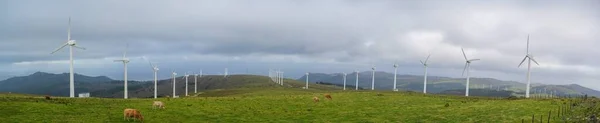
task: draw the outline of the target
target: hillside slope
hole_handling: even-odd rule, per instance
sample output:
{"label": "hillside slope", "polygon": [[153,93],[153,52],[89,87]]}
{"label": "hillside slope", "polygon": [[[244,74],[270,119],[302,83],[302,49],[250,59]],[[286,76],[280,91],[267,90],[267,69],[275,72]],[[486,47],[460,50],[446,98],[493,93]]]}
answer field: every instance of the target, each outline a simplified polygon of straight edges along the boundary
{"label": "hillside slope", "polygon": [[[226,79],[221,75],[205,75],[197,78],[197,91],[200,92],[208,90],[225,89],[232,89],[255,88],[265,89],[274,88],[301,88],[306,85],[302,82],[290,79],[284,79],[284,85],[279,85],[273,82],[269,77],[256,75],[229,75]],[[150,82],[134,86],[129,86],[129,97],[136,98],[148,98],[153,97],[154,91],[153,89],[154,83]],[[157,86],[158,89],[157,94],[159,97],[172,96],[173,92],[173,79],[159,80]],[[92,92],[91,95],[98,97],[123,98],[123,89],[121,85],[121,88],[115,88],[111,90],[107,90]],[[185,94],[185,77],[181,76],[176,78],[175,86],[176,94],[182,98]],[[193,95],[195,90],[195,80],[194,76],[188,76],[188,95]],[[328,90],[339,89],[338,87],[326,86],[314,84],[310,84],[309,89]]]}
{"label": "hillside slope", "polygon": [[[490,78],[470,78],[470,89],[477,89],[500,90],[506,90],[514,92],[518,95],[524,95],[525,88],[525,84],[513,81],[506,81]],[[534,93],[545,88],[547,94],[554,93],[552,94],[567,95],[575,95],[588,94],[588,95],[600,97],[600,91],[595,90],[575,84],[567,85],[554,85],[532,84],[532,93]],[[465,90],[465,78],[456,78],[433,76],[428,76],[427,93],[444,93],[447,91]],[[411,75],[397,75],[397,88],[400,90],[404,90],[422,92],[423,90],[423,76]],[[339,85],[343,83],[343,75],[340,73],[327,74],[321,73],[310,73],[308,78],[310,83],[325,82]],[[375,90],[392,90],[393,88],[394,74],[380,71],[376,71],[375,76]],[[372,74],[371,71],[358,72],[359,87],[371,89]],[[347,80],[347,85],[355,85],[357,72],[347,74],[346,78]],[[302,81],[306,81],[306,75],[296,79]],[[536,93],[542,93],[541,91]]]}

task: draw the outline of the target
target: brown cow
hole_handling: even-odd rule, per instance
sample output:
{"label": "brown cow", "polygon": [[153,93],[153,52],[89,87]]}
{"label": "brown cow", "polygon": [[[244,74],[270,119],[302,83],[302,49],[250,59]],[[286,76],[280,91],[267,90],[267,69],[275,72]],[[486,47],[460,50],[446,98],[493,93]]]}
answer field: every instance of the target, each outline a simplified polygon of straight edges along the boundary
{"label": "brown cow", "polygon": [[143,119],[144,119],[140,112],[139,111],[135,109],[130,109],[128,108],[124,110],[124,120],[130,121],[129,120],[130,118],[134,118],[134,122],[136,119],[142,121],[143,123]]}
{"label": "brown cow", "polygon": [[313,96],[313,100],[316,104],[316,102],[319,102],[319,98],[315,96],[314,98]]}
{"label": "brown cow", "polygon": [[51,100],[51,97],[49,95],[45,95],[45,99],[47,100]]}
{"label": "brown cow", "polygon": [[330,100],[332,99],[331,95],[329,94],[325,94],[325,97]]}

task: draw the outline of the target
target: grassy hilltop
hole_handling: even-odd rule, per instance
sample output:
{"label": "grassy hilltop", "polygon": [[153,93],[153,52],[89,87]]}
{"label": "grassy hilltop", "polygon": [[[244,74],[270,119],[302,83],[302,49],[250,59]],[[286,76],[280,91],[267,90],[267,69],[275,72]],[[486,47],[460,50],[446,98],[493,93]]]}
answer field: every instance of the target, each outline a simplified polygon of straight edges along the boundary
{"label": "grassy hilltop", "polygon": [[[518,122],[522,119],[530,120],[533,113],[537,117],[544,114],[544,123],[550,110],[555,115],[559,105],[568,101],[559,99],[547,99],[543,100],[525,99],[512,100],[475,97],[466,98],[458,96],[427,95],[411,92],[369,91],[340,90],[329,86],[311,85],[311,89],[307,90],[299,88],[305,85],[301,82],[289,80],[284,86],[262,86],[260,82],[254,83],[247,87],[207,90],[192,95],[188,97],[171,99],[166,98],[154,99],[126,99],[88,98],[55,98],[51,100],[44,99],[40,96],[12,94],[0,94],[0,121],[5,122],[123,122],[123,109],[128,108],[139,109],[148,123],[203,122],[334,122],[471,122]],[[155,99],[166,103],[166,110],[155,110],[150,107]],[[333,100],[327,100],[322,96],[327,93],[331,93]],[[311,99],[316,96],[322,99],[317,104]],[[274,82],[265,81],[261,83],[269,85]],[[552,122],[559,121],[554,116]]]}

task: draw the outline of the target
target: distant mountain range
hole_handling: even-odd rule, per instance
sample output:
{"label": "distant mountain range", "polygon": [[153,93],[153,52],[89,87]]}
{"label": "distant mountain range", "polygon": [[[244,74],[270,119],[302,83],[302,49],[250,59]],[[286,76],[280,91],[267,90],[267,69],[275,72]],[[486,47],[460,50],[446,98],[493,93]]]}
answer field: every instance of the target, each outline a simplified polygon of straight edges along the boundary
{"label": "distant mountain range", "polygon": [[[41,72],[37,72],[30,75],[10,78],[6,80],[0,81],[0,92],[7,92],[31,94],[59,96],[69,96],[69,73],[56,74]],[[225,78],[221,75],[206,75],[198,78],[198,92],[206,90],[236,88],[261,88],[282,87],[274,83],[272,83],[270,77],[253,75],[231,75]],[[93,77],[75,74],[75,89],[76,97],[78,93],[89,92],[91,96],[96,97],[119,98],[123,98],[123,91],[124,89],[122,80],[114,80],[104,76]],[[154,83],[149,81],[136,81],[128,80],[128,90],[130,98],[146,98],[153,97],[154,87]],[[160,97],[168,95],[171,96],[173,91],[173,79],[167,79],[163,80],[158,80],[157,86],[158,88],[157,94]],[[181,76],[176,78],[176,90],[177,95],[185,95],[185,77]],[[191,95],[194,91],[195,78],[192,76],[188,76],[188,93]],[[298,82],[294,83],[303,87],[305,85]],[[323,88],[333,88],[331,87],[320,87]]]}
{"label": "distant mountain range", "polygon": [[[514,81],[506,81],[490,78],[470,78],[470,86],[471,90],[476,89],[503,91],[510,91],[517,95],[524,95],[526,84]],[[533,84],[531,94],[536,93],[540,94],[545,92],[559,95],[582,95],[586,94],[593,96],[600,97],[600,91],[595,90],[575,84],[565,85],[555,85]],[[455,78],[435,76],[428,76],[427,93],[439,93],[458,92],[463,91],[462,94],[464,94],[465,84],[465,78]],[[421,92],[423,91],[423,82],[424,78],[423,76],[409,75],[397,75],[397,89],[402,90]],[[324,82],[339,85],[343,85],[343,73],[337,73],[330,74],[320,73],[310,73],[308,78],[310,83]],[[380,71],[375,71],[375,90],[393,90],[393,82],[394,74]],[[372,73],[371,71],[358,72],[359,87],[367,89],[371,89]],[[356,85],[356,72],[347,74],[346,79],[346,84],[350,86]],[[299,81],[306,81],[306,75],[305,75],[297,79]]]}
{"label": "distant mountain range", "polygon": [[[69,73],[56,74],[41,72],[37,72],[27,76],[15,77],[0,81],[0,92],[8,92],[32,94],[60,96],[69,96]],[[264,76],[250,75],[231,75],[225,79],[220,75],[207,75],[202,77],[198,77],[198,91],[217,89],[240,88],[259,88],[282,87],[271,83],[269,78]],[[105,76],[100,76],[94,77],[77,74],[75,74],[75,93],[90,92],[92,96],[96,97],[123,98],[123,80],[114,80]],[[508,93],[519,95],[524,95],[525,84],[513,81],[505,81],[489,78],[471,78],[471,92],[475,92],[482,91],[478,94],[498,95],[505,95]],[[428,76],[428,93],[459,94],[464,93],[464,79],[434,76]],[[600,97],[600,92],[592,89],[575,84],[565,85],[552,85],[534,84],[532,88],[532,93],[540,93],[545,90],[546,92],[561,95],[571,95],[584,94]],[[128,83],[129,96],[135,98],[153,97],[153,82],[145,81],[134,81],[130,80]],[[398,90],[404,90],[422,92],[423,84],[423,77],[412,75],[397,75]],[[343,76],[339,74],[310,73],[309,82],[316,84],[316,83],[339,86],[343,85]],[[384,72],[376,72],[375,81],[375,89],[380,90],[392,90],[393,80],[393,74]],[[172,95],[172,79],[158,80],[158,96]],[[359,88],[367,90],[371,88],[371,79],[372,73],[369,71],[358,73],[359,77]],[[185,78],[182,76],[176,78],[176,89],[179,96],[185,93]],[[351,73],[347,75],[347,89],[353,89],[356,81],[356,73]],[[292,83],[288,83],[300,87],[304,87],[305,75]],[[190,93],[194,91],[194,79],[192,75],[188,79],[189,88],[188,89]],[[321,86],[328,89],[334,86]]]}

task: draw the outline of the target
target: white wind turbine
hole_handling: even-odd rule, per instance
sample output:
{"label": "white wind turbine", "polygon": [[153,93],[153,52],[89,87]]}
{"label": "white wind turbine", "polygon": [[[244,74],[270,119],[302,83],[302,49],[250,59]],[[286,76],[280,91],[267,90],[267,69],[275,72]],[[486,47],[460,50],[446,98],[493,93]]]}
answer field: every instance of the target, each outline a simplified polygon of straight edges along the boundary
{"label": "white wind turbine", "polygon": [[188,87],[188,80],[189,74],[186,72],[184,76],[185,76],[185,96],[188,96],[188,90],[189,92]]}
{"label": "white wind turbine", "polygon": [[122,62],[124,65],[124,99],[127,99],[128,97],[128,91],[127,74],[127,65],[130,61],[129,58],[126,57],[127,50],[128,44],[126,44],[126,47],[124,52],[123,55],[122,59],[116,60],[113,61],[116,62]]}
{"label": "white wind turbine", "polygon": [[423,93],[426,93],[427,91],[426,92],[427,88],[427,77],[428,73],[427,69],[428,67],[428,63],[427,63],[430,56],[429,54],[425,61],[420,61],[422,65],[423,65],[425,70],[424,71],[424,84]]}
{"label": "white wind turbine", "polygon": [[306,77],[306,82],[305,89],[308,89],[308,82],[309,80],[308,76],[309,78],[309,73],[307,73],[309,72],[305,73]]}
{"label": "white wind turbine", "polygon": [[397,67],[398,67],[397,63],[395,63],[393,64],[394,70],[394,74],[393,87],[393,91],[398,91],[397,88]]}
{"label": "white wind turbine", "polygon": [[343,90],[346,90],[346,86],[347,74],[345,73],[343,73]]}
{"label": "white wind turbine", "polygon": [[151,63],[147,58],[143,57],[141,57],[147,60],[150,64],[152,67],[152,69],[154,73],[154,97],[156,100],[157,96],[157,80],[158,82],[157,77],[157,73],[159,69],[157,66],[157,65]]}
{"label": "white wind turbine", "polygon": [[522,61],[519,65],[518,67],[520,67],[527,58],[528,62],[528,66],[527,77],[526,94],[526,98],[529,98],[530,90],[530,81],[531,65],[531,61],[532,61],[538,65],[540,64],[535,60],[533,55],[529,53],[529,36],[528,34],[527,41],[527,48],[526,53],[527,53],[525,57],[524,57]]}
{"label": "white wind turbine", "polygon": [[173,89],[173,93],[172,94],[174,99],[176,95],[176,77],[177,73],[173,70],[172,72],[173,82],[172,81],[173,85],[172,83]]}
{"label": "white wind turbine", "polygon": [[70,79],[69,77],[70,83],[70,96],[71,98],[75,97],[74,84],[74,79],[73,60],[73,48],[78,48],[84,50],[87,48],[80,47],[76,45],[76,40],[72,40],[71,37],[71,19],[69,16],[68,31],[67,42],[63,45],[52,52],[50,53],[53,54],[58,51],[67,46],[69,46],[70,64],[70,70],[69,68],[70,74]]}
{"label": "white wind turbine", "polygon": [[198,74],[196,74],[194,75],[195,81],[195,86],[194,93],[197,93],[197,80]]}
{"label": "white wind turbine", "polygon": [[228,69],[226,68],[225,67],[224,73],[224,77],[227,77],[228,73]]}
{"label": "white wind turbine", "polygon": [[461,48],[462,52],[466,62],[465,65],[463,72],[463,76],[466,70],[466,85],[465,96],[469,96],[469,80],[470,78],[469,74],[470,66],[471,62],[481,60],[479,59],[468,59],[465,53],[463,48]]}
{"label": "white wind turbine", "polygon": [[372,69],[372,88],[370,89],[374,90],[375,74],[375,66],[373,66]]}
{"label": "white wind turbine", "polygon": [[358,85],[359,79],[358,81],[359,77],[359,71],[358,70],[354,71],[356,72],[356,77],[355,86],[355,90],[358,90]]}

